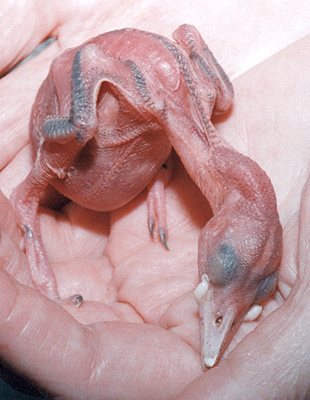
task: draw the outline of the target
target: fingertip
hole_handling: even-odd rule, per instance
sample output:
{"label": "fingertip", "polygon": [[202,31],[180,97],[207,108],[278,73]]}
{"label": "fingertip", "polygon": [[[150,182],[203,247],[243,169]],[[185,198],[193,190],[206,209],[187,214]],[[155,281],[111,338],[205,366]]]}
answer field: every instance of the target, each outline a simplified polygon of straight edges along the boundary
{"label": "fingertip", "polygon": [[14,308],[18,295],[18,290],[14,281],[1,267],[0,270],[0,292],[1,296],[0,319],[0,324],[8,322]]}

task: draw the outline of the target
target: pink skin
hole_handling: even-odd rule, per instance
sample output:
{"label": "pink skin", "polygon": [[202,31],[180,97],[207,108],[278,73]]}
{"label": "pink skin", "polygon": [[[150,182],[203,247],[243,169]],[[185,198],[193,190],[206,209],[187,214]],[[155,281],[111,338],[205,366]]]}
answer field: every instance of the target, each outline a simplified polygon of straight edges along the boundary
{"label": "pink skin", "polygon": [[49,35],[58,39],[41,54],[1,79],[1,145],[1,190],[7,196],[25,177],[32,165],[28,128],[31,105],[53,59],[63,51],[103,32],[129,26],[170,36],[171,30],[187,20],[196,25],[233,80],[236,95],[232,111],[213,120],[220,133],[239,151],[257,161],[268,173],[276,190],[283,231],[283,254],[279,271],[279,282],[274,295],[265,301],[262,314],[256,321],[242,324],[218,367],[201,373],[198,320],[198,307],[192,291],[197,284],[197,237],[210,216],[206,202],[176,157],[172,177],[166,189],[169,252],[159,243],[157,233],[151,241],[147,229],[146,190],[124,207],[107,214],[84,209],[72,202],[61,208],[61,212],[51,209],[51,195],[39,210],[41,231],[51,265],[56,276],[60,295],[63,299],[74,293],[81,293],[85,299],[82,307],[65,306],[50,300],[33,287],[27,259],[22,250],[23,239],[15,221],[10,202],[0,195],[1,312],[0,317],[1,358],[37,384],[60,398],[89,399],[222,399],[220,400],[309,398],[310,312],[309,229],[310,225],[309,134],[309,63],[306,55],[310,44],[307,2],[289,0],[283,8],[264,0],[254,10],[247,1],[228,0],[225,5],[213,0],[192,2],[187,1],[149,2],[142,7],[133,1],[116,3],[99,0],[84,2],[74,0],[46,2],[25,0],[22,7],[15,7],[12,2],[2,2],[2,11],[9,17],[1,19],[1,68],[7,70],[28,54]]}
{"label": "pink skin", "polygon": [[[81,46],[67,51],[53,62],[48,76],[41,86],[32,110],[30,130],[35,157],[34,165],[30,173],[13,194],[13,201],[19,224],[25,229],[25,245],[34,284],[44,294],[54,300],[60,301],[56,280],[48,260],[41,235],[38,216],[38,204],[46,187],[51,184],[61,193],[81,206],[97,211],[111,211],[128,203],[148,185],[148,220],[151,236],[155,227],[166,248],[167,227],[165,211],[164,190],[171,174],[171,159],[167,160],[173,146],[188,172],[210,203],[214,216],[203,229],[199,239],[198,258],[199,273],[204,283],[196,294],[200,304],[202,359],[204,367],[212,367],[223,353],[249,309],[271,295],[277,283],[277,269],[281,254],[282,232],[278,217],[275,194],[269,178],[255,162],[235,151],[216,131],[210,120],[213,111],[218,114],[227,111],[231,104],[233,96],[232,85],[195,28],[183,24],[173,35],[176,44],[161,36],[130,29],[104,34],[90,40]],[[80,305],[83,300],[79,295],[65,300]]]}

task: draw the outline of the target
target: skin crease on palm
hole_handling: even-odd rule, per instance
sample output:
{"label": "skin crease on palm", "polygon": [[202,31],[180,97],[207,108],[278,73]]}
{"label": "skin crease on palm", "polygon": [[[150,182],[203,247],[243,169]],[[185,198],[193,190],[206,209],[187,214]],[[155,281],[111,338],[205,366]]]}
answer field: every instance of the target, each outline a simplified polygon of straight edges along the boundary
{"label": "skin crease on palm", "polygon": [[[281,221],[284,228],[284,244],[279,283],[274,299],[268,301],[259,320],[242,326],[228,350],[229,357],[212,370],[201,374],[197,305],[192,291],[197,283],[197,241],[200,230],[211,214],[206,202],[178,162],[172,180],[166,189],[170,253],[164,252],[159,243],[150,241],[146,224],[145,192],[126,207],[107,215],[85,210],[71,203],[60,213],[41,208],[41,221],[44,241],[55,270],[62,298],[80,291],[87,300],[81,309],[70,308],[64,309],[38,294],[32,287],[25,256],[19,249],[21,238],[8,202],[1,197],[1,247],[2,271],[0,292],[3,306],[0,314],[1,334],[1,356],[13,366],[53,393],[64,398],[188,399],[225,398],[306,398],[308,394],[309,351],[306,339],[310,328],[307,304],[309,300],[308,240],[310,185],[307,181],[309,153],[309,115],[305,104],[309,104],[309,67],[304,55],[309,45],[306,28],[283,39],[280,23],[277,44],[251,63],[246,56],[241,35],[223,46],[223,42],[228,36],[229,21],[225,20],[225,31],[195,19],[184,21],[189,16],[182,9],[167,22],[161,9],[155,22],[144,22],[148,12],[155,12],[147,7],[131,20],[124,9],[124,21],[105,10],[98,14],[97,3],[92,5],[96,11],[92,17],[91,8],[75,7],[75,18],[55,3],[52,16],[32,31],[30,39],[21,35],[20,41],[26,40],[22,47],[29,53],[36,44],[34,37],[40,42],[46,34],[52,32],[59,39],[40,56],[1,79],[1,94],[7,101],[1,114],[4,141],[1,155],[2,171],[0,177],[1,187],[6,196],[24,178],[31,164],[27,127],[31,104],[52,59],[65,49],[100,33],[125,26],[133,26],[169,36],[174,28],[184,22],[195,24],[230,76],[235,77],[255,65],[259,65],[234,81],[235,93],[234,105],[230,114],[216,121],[220,133],[239,151],[252,157],[266,170],[274,185],[277,194]],[[210,20],[220,23],[223,9]],[[260,43],[254,41],[252,51],[261,50]],[[238,24],[232,12],[231,26]],[[257,23],[257,31],[261,31],[264,26]],[[36,26],[28,17],[27,24]],[[261,64],[266,57],[278,53]],[[10,57],[16,61],[16,53]]]}

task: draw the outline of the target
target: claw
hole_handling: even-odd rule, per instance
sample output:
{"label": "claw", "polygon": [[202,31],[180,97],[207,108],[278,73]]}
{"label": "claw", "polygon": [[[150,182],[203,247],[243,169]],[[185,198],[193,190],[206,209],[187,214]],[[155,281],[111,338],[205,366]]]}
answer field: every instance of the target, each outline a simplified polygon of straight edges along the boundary
{"label": "claw", "polygon": [[[159,229],[158,233],[159,233],[160,238],[163,245],[168,251],[169,249],[169,248],[167,244],[167,233],[166,229],[162,228],[163,229]],[[153,218],[151,216],[148,220],[148,225],[150,234],[153,239],[154,237],[154,229],[155,223]]]}
{"label": "claw", "polygon": [[150,234],[153,239],[154,236],[154,220],[151,216],[148,220],[148,225]]}
{"label": "claw", "polygon": [[75,304],[76,308],[79,308],[82,304],[84,300],[82,296],[83,295],[77,294],[71,297],[73,304]]}
{"label": "claw", "polygon": [[75,305],[76,308],[78,308],[82,305],[84,301],[83,296],[79,294],[76,294],[74,295],[64,299],[58,299],[59,303],[65,306],[70,306]]}
{"label": "claw", "polygon": [[168,250],[169,250],[169,248],[167,244],[167,235],[166,230],[160,229],[159,231],[159,235],[162,243],[164,247]]}
{"label": "claw", "polygon": [[25,234],[28,238],[32,238],[34,237],[33,232],[28,226],[23,224],[22,226],[21,224],[21,227],[23,230]]}

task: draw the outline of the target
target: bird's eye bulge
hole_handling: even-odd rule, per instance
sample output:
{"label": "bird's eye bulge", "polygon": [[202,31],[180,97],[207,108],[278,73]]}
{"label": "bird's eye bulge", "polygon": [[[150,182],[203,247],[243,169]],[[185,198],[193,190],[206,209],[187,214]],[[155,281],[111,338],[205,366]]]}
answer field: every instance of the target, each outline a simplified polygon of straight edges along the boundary
{"label": "bird's eye bulge", "polygon": [[224,243],[222,243],[213,254],[209,257],[206,270],[211,282],[216,285],[221,286],[227,285],[236,279],[240,271],[241,264],[240,259],[237,253],[231,245]]}

